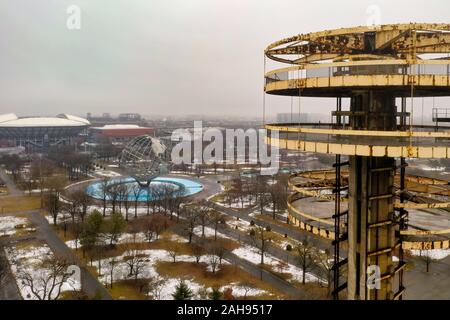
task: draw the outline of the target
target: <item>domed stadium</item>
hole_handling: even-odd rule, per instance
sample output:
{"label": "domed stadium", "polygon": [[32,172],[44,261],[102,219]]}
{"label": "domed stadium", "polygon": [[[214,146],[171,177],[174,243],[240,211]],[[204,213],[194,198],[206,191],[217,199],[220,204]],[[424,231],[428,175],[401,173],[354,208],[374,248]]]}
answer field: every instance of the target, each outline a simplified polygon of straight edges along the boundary
{"label": "domed stadium", "polygon": [[17,146],[25,147],[28,150],[45,149],[51,146],[64,145],[72,144],[74,140],[81,132],[89,127],[90,123],[88,120],[75,116],[64,114],[57,115],[56,117],[25,117],[21,118],[12,113],[8,114],[0,115],[0,139],[11,140]]}
{"label": "domed stadium", "polygon": [[140,184],[148,185],[151,181],[158,176],[166,174],[169,172],[169,154],[167,146],[162,143],[159,139],[146,135],[134,138],[124,149],[120,157],[120,166],[132,177]]}

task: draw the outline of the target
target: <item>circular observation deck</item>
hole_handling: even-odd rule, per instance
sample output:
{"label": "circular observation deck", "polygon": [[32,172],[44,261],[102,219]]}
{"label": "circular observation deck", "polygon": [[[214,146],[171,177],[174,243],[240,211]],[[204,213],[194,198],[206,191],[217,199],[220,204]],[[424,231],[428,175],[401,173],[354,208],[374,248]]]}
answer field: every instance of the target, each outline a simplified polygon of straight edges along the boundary
{"label": "circular observation deck", "polygon": [[[407,187],[406,202],[400,203],[400,177],[396,175],[394,192],[396,199],[394,207],[397,209],[402,208],[408,209],[409,215],[409,229],[400,231],[400,235],[403,239],[402,244],[403,249],[450,249],[450,212],[442,209],[450,208],[450,182],[442,180],[410,175],[406,176]],[[303,172],[292,175],[289,180],[289,187],[293,192],[288,199],[289,221],[294,225],[309,232],[331,241],[335,239],[333,214],[335,209],[334,193],[335,183],[335,171],[315,171]],[[344,190],[341,194],[341,212],[348,210],[348,193]],[[343,171],[341,175],[343,186],[348,185],[348,172]],[[345,219],[341,224],[341,228],[347,228]]]}
{"label": "circular observation deck", "polygon": [[268,94],[292,96],[329,97],[348,97],[356,90],[381,90],[398,97],[407,97],[411,95],[411,86],[414,86],[414,97],[443,96],[450,96],[450,59],[448,55],[450,51],[450,24],[403,24],[399,25],[387,25],[376,27],[362,27],[332,30],[295,36],[275,42],[266,49],[265,54],[271,60],[285,64],[285,66],[265,73],[265,90]]}
{"label": "circular observation deck", "polygon": [[354,130],[350,127],[341,126],[340,129],[336,129],[336,125],[330,124],[288,124],[276,125],[269,124],[264,127],[268,130],[267,143],[279,148],[293,150],[317,153],[356,156],[423,158],[450,158],[450,127],[412,126],[410,131],[386,131]]}

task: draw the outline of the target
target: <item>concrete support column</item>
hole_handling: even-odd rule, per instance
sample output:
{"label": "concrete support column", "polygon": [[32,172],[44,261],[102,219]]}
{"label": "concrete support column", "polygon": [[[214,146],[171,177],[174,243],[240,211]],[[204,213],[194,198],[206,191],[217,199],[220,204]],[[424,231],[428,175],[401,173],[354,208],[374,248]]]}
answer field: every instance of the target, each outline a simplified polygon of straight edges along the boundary
{"label": "concrete support column", "polygon": [[[348,263],[348,299],[377,300],[393,299],[394,293],[394,278],[381,281],[381,288],[372,290],[367,287],[367,267],[372,265],[378,267],[382,276],[394,272],[392,259],[393,249],[399,241],[396,237],[393,221],[394,215],[394,192],[393,188],[395,171],[395,159],[370,157],[352,156],[350,159],[349,200],[348,233],[349,238]],[[375,130],[394,130],[396,125],[396,117],[395,98],[379,92],[368,91],[355,93],[351,102],[351,111],[365,111],[365,116],[351,117],[350,124],[354,129]]]}

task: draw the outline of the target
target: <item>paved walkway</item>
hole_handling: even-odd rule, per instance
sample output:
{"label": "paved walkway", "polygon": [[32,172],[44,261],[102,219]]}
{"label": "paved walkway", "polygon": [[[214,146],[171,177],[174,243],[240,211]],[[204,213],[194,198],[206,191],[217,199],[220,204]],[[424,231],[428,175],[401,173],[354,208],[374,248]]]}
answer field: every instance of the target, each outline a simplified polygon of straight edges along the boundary
{"label": "paved walkway", "polygon": [[433,262],[430,265],[430,271],[426,273],[426,265],[424,261],[419,258],[408,259],[407,263],[414,263],[414,268],[405,272],[405,278],[404,283],[406,287],[406,290],[404,298],[407,300],[450,300],[450,256],[449,256],[442,260]]}
{"label": "paved walkway", "polygon": [[[405,272],[405,276],[404,283],[406,287],[406,292],[404,298],[407,300],[422,300],[443,299],[450,300],[450,256],[442,260],[432,262],[429,273],[425,273],[426,267],[425,262],[418,258],[409,258],[407,262],[415,267]],[[253,210],[249,210],[239,211],[212,203],[213,207],[220,212],[229,216],[236,217],[248,222],[252,220],[259,226],[270,226],[274,232],[285,234],[294,239],[301,241],[305,235],[309,236],[314,245],[322,249],[332,249],[331,243],[316,237],[302,230],[296,231],[265,220],[257,220],[258,216],[248,216]],[[267,252],[278,258],[282,258],[286,259],[286,251],[282,252],[272,247]],[[221,231],[234,238],[233,231],[221,230]],[[340,255],[345,256],[346,252],[342,250]],[[295,264],[294,259],[289,262]],[[240,239],[245,241],[245,238]]]}
{"label": "paved walkway", "polygon": [[[282,292],[288,296],[293,299],[304,300],[313,299],[313,297],[307,292],[301,290],[285,280],[268,271],[263,269],[257,265],[253,263],[241,258],[229,251],[228,250],[223,258],[232,264],[240,267],[244,270],[272,286]],[[178,226],[172,230],[181,236],[185,236],[185,230],[182,226]],[[202,238],[194,235],[193,238],[193,242],[199,241]]]}
{"label": "paved walkway", "polygon": [[[83,264],[81,262],[78,258],[66,244],[61,240],[45,218],[37,211],[30,211],[26,212],[12,213],[10,214],[6,213],[2,215],[27,217],[36,229],[36,233],[30,237],[36,240],[41,240],[47,244],[55,254],[64,257],[70,263],[80,266]],[[100,296],[105,300],[113,299],[103,285],[84,267],[80,267],[81,273],[81,283],[83,290],[89,297]],[[0,292],[0,299],[20,299],[21,297],[14,279],[10,279],[10,280]],[[17,189],[14,183],[6,174],[2,168],[0,168],[0,176],[7,186],[9,190],[9,196],[19,196],[23,194],[20,190]],[[12,237],[10,241],[15,241],[26,240],[21,237],[16,238]]]}
{"label": "paved walkway", "polygon": [[239,211],[219,205],[213,202],[210,202],[213,208],[221,213],[249,222],[254,221],[256,225],[265,227],[269,226],[273,231],[282,235],[287,234],[289,237],[298,241],[302,241],[307,236],[313,245],[323,250],[327,249],[332,250],[333,248],[330,241],[325,240],[308,232],[301,230],[296,231],[291,228],[282,226],[274,222],[259,219],[257,214],[253,217],[248,215],[255,210],[253,209],[248,209],[243,211]]}
{"label": "paved walkway", "polygon": [[103,300],[108,300],[113,299],[103,285],[84,267],[82,267],[82,263],[78,257],[73,252],[59,237],[39,211],[30,211],[21,213],[7,214],[10,216],[19,216],[28,218],[36,229],[36,232],[33,237],[36,240],[45,242],[55,254],[65,258],[69,263],[80,266],[81,274],[81,283],[84,293],[90,297],[101,296]]}
{"label": "paved walkway", "polygon": [[0,177],[3,181],[7,187],[9,191],[9,196],[18,196],[23,195],[23,192],[17,188],[15,184],[12,180],[6,173],[4,169],[5,168],[0,167]]}

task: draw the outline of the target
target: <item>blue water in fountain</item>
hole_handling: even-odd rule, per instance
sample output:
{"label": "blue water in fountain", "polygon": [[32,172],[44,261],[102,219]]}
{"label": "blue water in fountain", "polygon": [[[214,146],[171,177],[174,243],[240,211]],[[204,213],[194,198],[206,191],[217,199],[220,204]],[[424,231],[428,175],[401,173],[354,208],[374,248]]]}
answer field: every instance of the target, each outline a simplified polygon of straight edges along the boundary
{"label": "blue water in fountain", "polygon": [[[154,188],[165,184],[169,185],[175,189],[183,189],[183,196],[190,196],[200,192],[203,190],[203,185],[197,182],[190,180],[181,178],[167,177],[158,177],[153,180],[148,188]],[[130,193],[128,197],[130,201],[134,201],[135,199],[132,189],[137,183],[134,178],[128,177],[130,178],[120,178],[112,179],[108,182],[111,184],[126,184],[130,191]],[[102,181],[91,183],[91,185],[87,188],[87,193],[93,198],[101,200],[103,197],[103,193],[101,189]],[[150,196],[147,188],[141,188],[138,200],[141,201],[153,200],[154,195],[150,191]],[[109,196],[107,196],[107,200],[109,200]]]}

